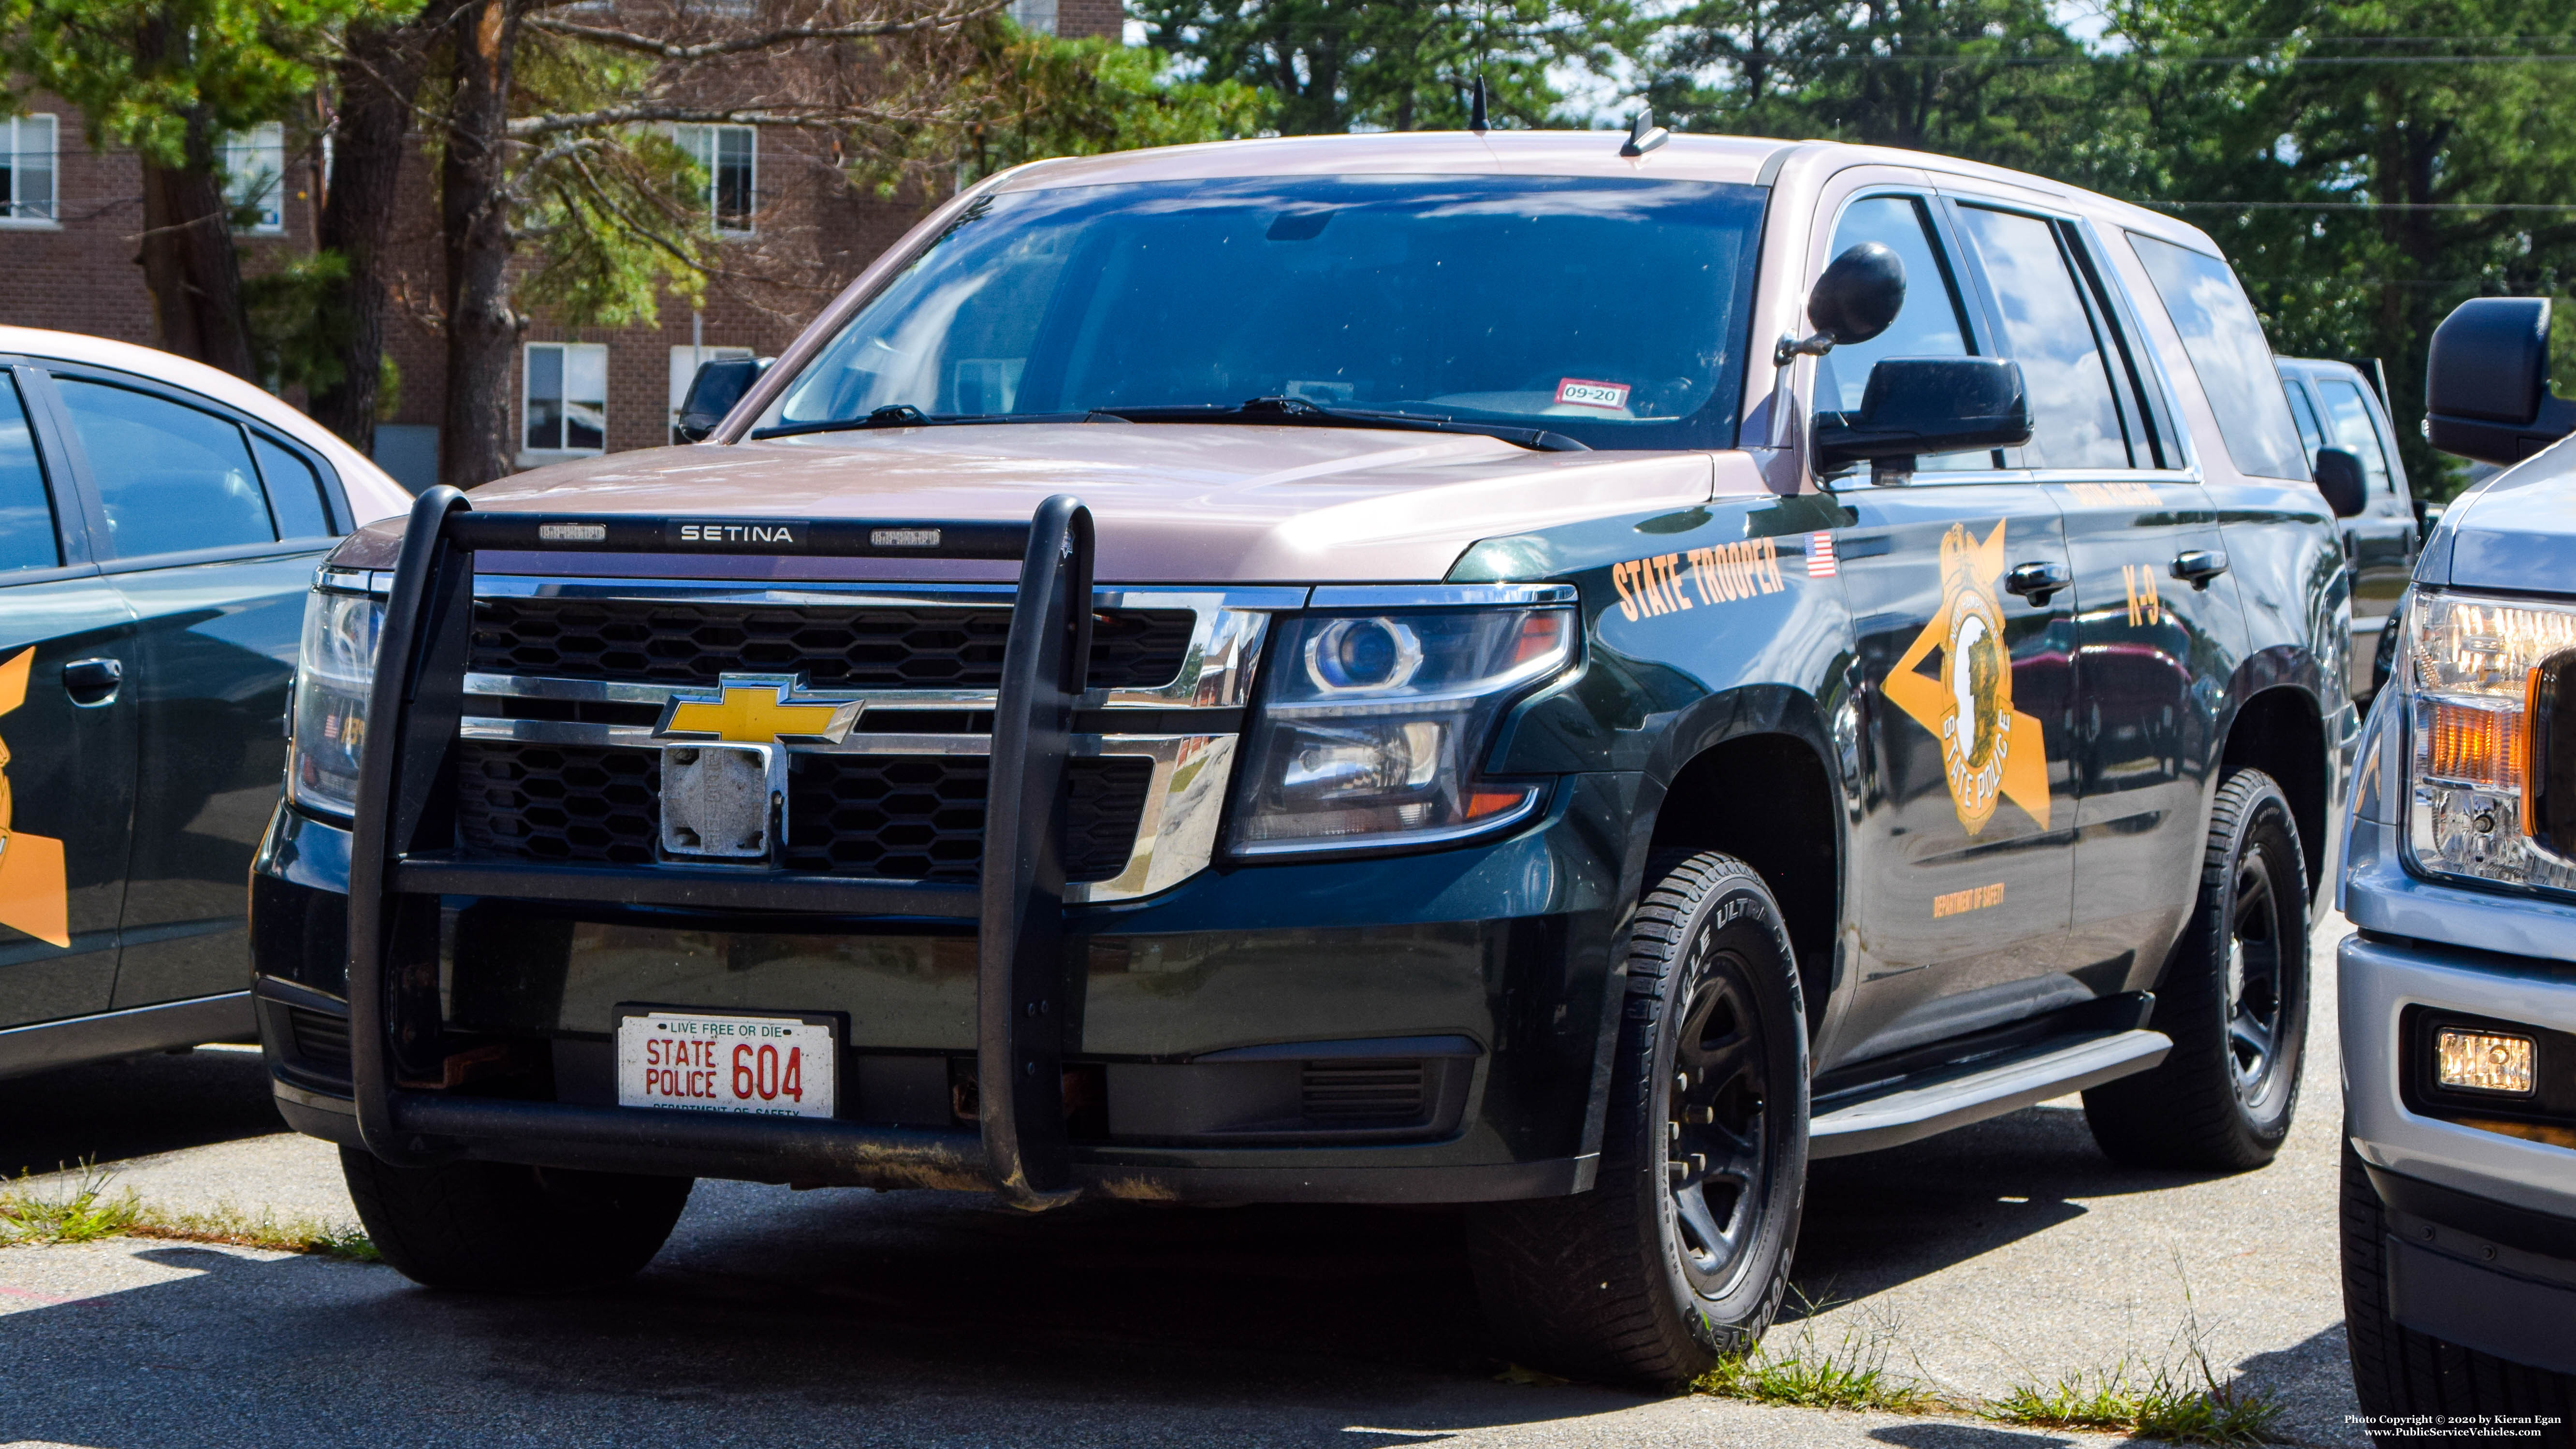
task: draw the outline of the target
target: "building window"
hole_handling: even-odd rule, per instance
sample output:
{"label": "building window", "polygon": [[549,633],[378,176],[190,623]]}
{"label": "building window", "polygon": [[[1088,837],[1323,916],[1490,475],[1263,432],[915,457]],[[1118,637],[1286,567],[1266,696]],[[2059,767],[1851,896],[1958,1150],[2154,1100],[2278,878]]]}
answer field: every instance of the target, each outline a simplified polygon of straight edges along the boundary
{"label": "building window", "polygon": [[236,216],[236,229],[256,233],[282,233],[285,159],[283,124],[269,121],[228,136],[221,149],[221,164],[226,180],[226,197]]}
{"label": "building window", "polygon": [[58,219],[56,177],[57,118],[49,114],[34,114],[0,119],[0,216],[10,221],[52,223]]}
{"label": "building window", "polygon": [[1011,0],[1008,10],[1011,20],[1026,31],[1052,35],[1058,32],[1058,0]]}
{"label": "building window", "polygon": [[707,173],[707,206],[719,233],[746,234],[752,231],[756,206],[757,128],[745,125],[682,125],[674,128],[676,141]]}
{"label": "building window", "polygon": [[607,347],[601,344],[531,343],[525,345],[525,449],[532,453],[597,453],[605,450]]}

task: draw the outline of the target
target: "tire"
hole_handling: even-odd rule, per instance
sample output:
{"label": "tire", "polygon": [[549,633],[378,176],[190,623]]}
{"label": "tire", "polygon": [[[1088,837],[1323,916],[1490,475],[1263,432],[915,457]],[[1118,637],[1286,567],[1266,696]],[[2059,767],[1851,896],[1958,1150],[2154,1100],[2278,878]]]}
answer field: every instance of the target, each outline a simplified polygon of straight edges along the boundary
{"label": "tire", "polygon": [[1749,1349],[1773,1319],[1785,1294],[1803,1199],[1807,1146],[1807,1036],[1796,964],[1778,906],[1756,873],[1730,856],[1708,853],[1659,859],[1633,925],[1599,1170],[1593,1189],[1565,1198],[1479,1205],[1468,1214],[1470,1256],[1489,1331],[1506,1359],[1570,1376],[1658,1386],[1687,1384],[1727,1355]]}
{"label": "tire", "polygon": [[361,1148],[341,1149],[343,1172],[363,1225],[386,1262],[428,1288],[546,1295],[593,1289],[624,1281],[645,1266],[662,1247],[688,1200],[695,1179],[566,1170],[472,1161],[422,1168],[392,1167]]}
{"label": "tire", "polygon": [[2197,904],[2164,974],[2150,1024],[2173,1038],[2174,1047],[2159,1067],[2085,1091],[2082,1101],[2096,1144],[2113,1159],[2136,1166],[2238,1172],[2271,1162],[2288,1134],[2297,1101],[2309,1007],[2308,885],[2295,817],[2281,788],[2265,773],[2247,768],[2231,774],[2219,789],[2212,813]]}
{"label": "tire", "polygon": [[[2343,1145],[2340,1198],[2341,1260],[2348,1350],[2355,1389],[2363,1414],[2373,1419],[2411,1415],[2459,1416],[2485,1414],[2554,1417],[2558,1422],[2536,1442],[2559,1447],[2571,1444],[2570,1424],[2576,1424],[2576,1379],[2504,1360],[2408,1329],[2393,1320],[2387,1299],[2385,1229],[2382,1204],[2347,1136]],[[2423,1443],[2422,1437],[2391,1436],[2387,1443]]]}

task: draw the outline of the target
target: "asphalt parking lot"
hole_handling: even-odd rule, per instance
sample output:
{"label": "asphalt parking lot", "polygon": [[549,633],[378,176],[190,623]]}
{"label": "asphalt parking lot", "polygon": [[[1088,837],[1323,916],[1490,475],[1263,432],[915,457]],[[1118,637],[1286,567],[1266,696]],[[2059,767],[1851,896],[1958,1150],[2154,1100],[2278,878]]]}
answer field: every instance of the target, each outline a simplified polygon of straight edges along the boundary
{"label": "asphalt parking lot", "polygon": [[[1906,1449],[2034,1449],[2106,1441],[1947,1416],[1862,1415],[1502,1382],[1485,1354],[1453,1217],[1434,1211],[1086,1205],[1030,1218],[964,1195],[701,1185],[669,1248],[631,1288],[588,1298],[495,1301],[425,1293],[379,1265],[144,1239],[0,1249],[0,1449],[24,1445],[364,1444],[1483,1445],[1886,1445]],[[2018,1383],[2175,1360],[2188,1341],[2283,1403],[2282,1441],[2356,1445],[2334,1270],[2337,1079],[2330,1008],[2313,1012],[2305,1100],[2288,1150],[2267,1170],[2223,1179],[2128,1171],[2098,1155],[2072,1102],[2051,1103],[1891,1153],[1818,1165],[1795,1276],[1816,1309],[1774,1331],[1774,1346],[1862,1344],[1941,1393],[1992,1397]],[[86,1157],[172,1210],[230,1204],[354,1221],[331,1148],[281,1132],[254,1053],[213,1049],[0,1083],[0,1166],[13,1176]],[[2336,920],[2319,931],[2315,1001],[2330,1006]]]}

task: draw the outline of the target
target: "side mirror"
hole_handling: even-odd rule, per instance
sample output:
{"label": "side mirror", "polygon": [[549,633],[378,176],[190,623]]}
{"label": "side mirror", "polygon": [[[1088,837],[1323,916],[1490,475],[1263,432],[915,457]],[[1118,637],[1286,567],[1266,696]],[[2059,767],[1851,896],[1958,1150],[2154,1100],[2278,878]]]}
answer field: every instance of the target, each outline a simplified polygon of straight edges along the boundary
{"label": "side mirror", "polygon": [[1807,309],[1810,322],[1822,332],[1831,334],[1838,345],[1869,341],[1884,332],[1902,310],[1908,285],[1902,261],[1893,250],[1877,242],[1862,242],[1845,251],[1830,264],[1811,291]]}
{"label": "side mirror", "polygon": [[2576,430],[2576,403],[2554,396],[2548,388],[2548,348],[2552,305],[2546,298],[2476,298],[2460,304],[2435,330],[2428,357],[2426,438],[2433,448],[2496,465],[2516,463]]}
{"label": "side mirror", "polygon": [[2312,468],[2315,484],[2338,518],[2358,517],[2367,509],[2367,484],[2358,455],[2346,449],[2328,447],[2319,451]]}
{"label": "side mirror", "polygon": [[727,357],[707,361],[698,368],[683,401],[675,430],[685,442],[704,441],[748,392],[766,365],[755,358]]}
{"label": "side mirror", "polygon": [[1775,348],[1774,365],[1784,366],[1797,355],[1822,355],[1837,345],[1869,341],[1885,331],[1902,309],[1907,286],[1903,263],[1893,250],[1877,242],[1862,242],[1846,250],[1828,266],[1811,291],[1807,306],[1808,319],[1817,331],[1805,339],[1783,337]]}
{"label": "side mirror", "polygon": [[1820,474],[1860,460],[1889,463],[1891,471],[1910,471],[1915,455],[2018,447],[2030,441],[2033,425],[2021,369],[2010,359],[1983,357],[1883,358],[1872,368],[1857,412],[1818,415],[1815,433],[1816,468]]}

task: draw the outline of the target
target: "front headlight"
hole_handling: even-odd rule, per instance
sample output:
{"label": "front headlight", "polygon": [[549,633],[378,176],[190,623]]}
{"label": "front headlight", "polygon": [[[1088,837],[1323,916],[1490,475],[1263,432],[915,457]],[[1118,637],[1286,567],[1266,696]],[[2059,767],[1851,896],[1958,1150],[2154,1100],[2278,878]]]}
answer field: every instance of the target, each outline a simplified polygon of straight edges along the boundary
{"label": "front headlight", "polygon": [[1537,783],[1478,781],[1474,772],[1502,711],[1531,688],[1563,671],[1573,658],[1579,625],[1568,607],[1307,616],[1289,622],[1277,633],[1233,833],[1236,853],[1254,855],[1337,848],[1373,848],[1433,842],[1504,824],[1535,809],[1545,788]]}
{"label": "front headlight", "polygon": [[383,612],[382,602],[365,595],[317,590],[308,597],[294,691],[294,713],[288,777],[288,795],[300,807],[345,816],[353,812],[360,760],[365,738],[377,640]]}
{"label": "front headlight", "polygon": [[[2406,613],[2403,670],[2408,733],[2408,860],[2421,873],[2506,885],[2576,892],[2576,866],[2567,829],[2552,829],[2547,802],[2538,799],[2551,756],[2565,754],[2576,738],[2549,744],[2560,672],[2576,660],[2576,608],[2527,601],[2418,590]],[[2576,801],[2558,803],[2557,814],[2569,814]]]}

